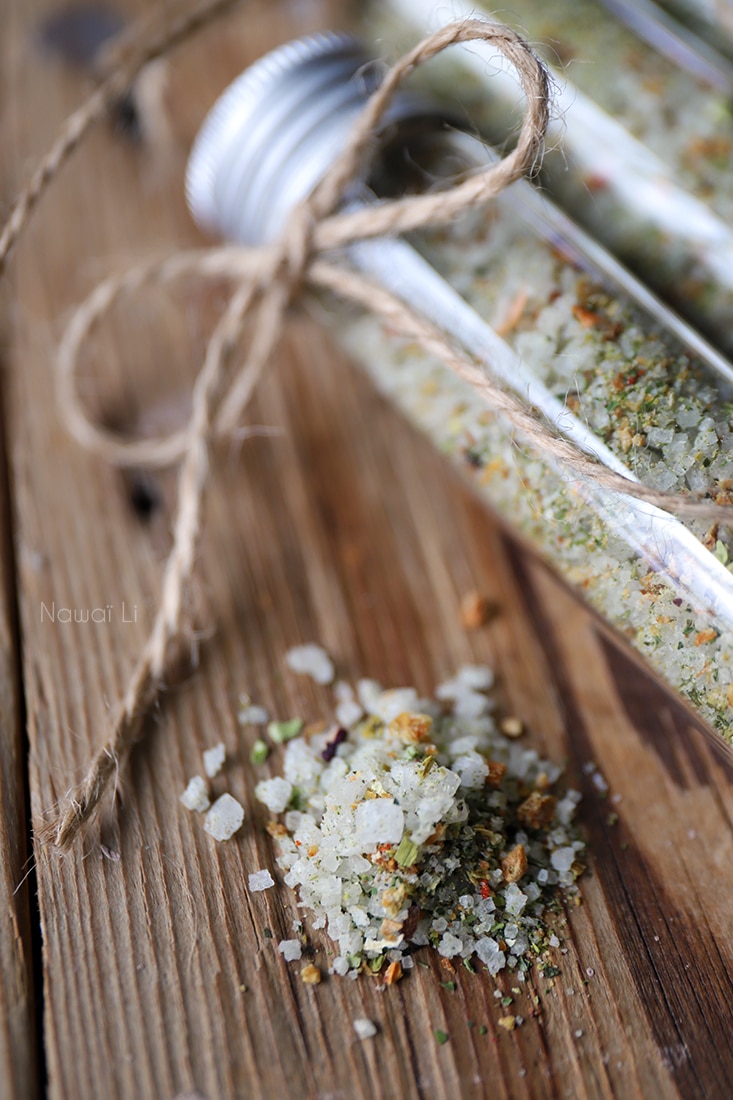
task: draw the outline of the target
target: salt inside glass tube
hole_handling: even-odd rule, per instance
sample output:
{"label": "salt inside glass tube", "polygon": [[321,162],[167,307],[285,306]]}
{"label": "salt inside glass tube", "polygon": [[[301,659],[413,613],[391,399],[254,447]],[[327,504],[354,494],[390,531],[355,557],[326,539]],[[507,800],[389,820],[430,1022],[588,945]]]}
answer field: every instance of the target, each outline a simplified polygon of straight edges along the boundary
{"label": "salt inside glass tube", "polygon": [[[732,88],[725,92],[696,77],[642,40],[595,0],[517,0],[500,16],[535,43],[551,65],[557,80],[556,114],[540,177],[551,195],[729,355],[733,354],[733,133]],[[436,63],[429,78],[455,101],[457,88],[467,116],[488,139],[503,142],[518,118],[516,85],[500,61],[482,46],[454,50]],[[369,33],[394,49],[439,25],[445,12],[434,0],[379,0],[369,10]],[[450,10],[454,19],[476,13],[473,0],[455,0]],[[477,6],[491,16],[494,8],[485,0]]]}

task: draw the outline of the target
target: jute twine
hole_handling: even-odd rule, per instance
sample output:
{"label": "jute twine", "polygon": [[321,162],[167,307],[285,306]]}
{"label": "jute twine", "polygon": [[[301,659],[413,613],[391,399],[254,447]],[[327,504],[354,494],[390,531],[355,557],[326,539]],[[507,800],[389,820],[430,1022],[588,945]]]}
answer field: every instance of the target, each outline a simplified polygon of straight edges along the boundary
{"label": "jute twine", "polygon": [[[309,199],[294,211],[277,243],[264,249],[225,247],[178,252],[164,259],[143,263],[100,283],[74,315],[63,338],[58,357],[58,399],[62,418],[79,443],[115,465],[158,468],[180,463],[173,545],[165,567],[160,602],[150,634],[113,719],[111,734],[91,760],[87,774],[37,830],[37,836],[66,850],[97,808],[110,781],[141,734],[143,719],[162,691],[171,653],[181,645],[188,627],[185,598],[193,574],[202,527],[205,492],[210,480],[210,450],[214,437],[232,435],[280,336],[287,307],[306,288],[325,288],[372,311],[442,361],[513,425],[531,445],[572,473],[605,489],[625,493],[670,511],[730,522],[730,510],[710,502],[653,491],[609,470],[558,435],[533,408],[502,387],[430,321],[408,308],[401,300],[344,264],[324,258],[327,253],[356,241],[447,224],[466,209],[486,203],[538,163],[549,118],[550,93],[546,69],[523,40],[508,28],[476,18],[449,24],[427,38],[395,63],[366,105],[341,156]],[[374,133],[397,87],[413,70],[453,44],[486,41],[503,52],[516,71],[528,104],[516,148],[503,159],[447,191],[395,200],[355,212],[337,213],[347,186],[362,173],[374,146]],[[90,419],[76,393],[76,369],[81,346],[114,303],[150,284],[168,284],[187,277],[230,279],[236,287],[212,335],[193,392],[190,419],[184,428],[160,439],[121,440]],[[0,269],[36,202],[67,156],[106,109],[111,96],[126,87],[145,62],[161,54],[233,1],[209,0],[189,12],[114,71],[83,108],[69,120],[51,152],[40,165],[14,209],[0,239]],[[229,370],[231,355],[247,318],[253,319],[254,331],[245,363],[235,372]]]}

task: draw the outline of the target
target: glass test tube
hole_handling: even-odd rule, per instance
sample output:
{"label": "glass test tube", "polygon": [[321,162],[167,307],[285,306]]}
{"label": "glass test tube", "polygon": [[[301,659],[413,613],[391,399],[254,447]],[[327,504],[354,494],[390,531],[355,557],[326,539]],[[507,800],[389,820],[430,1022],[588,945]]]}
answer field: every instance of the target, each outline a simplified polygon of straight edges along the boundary
{"label": "glass test tube", "polygon": [[[551,134],[540,180],[558,202],[727,353],[733,354],[733,151],[733,83],[727,91],[692,75],[643,41],[595,0],[516,0],[503,17],[540,47],[556,73],[558,119]],[[516,84],[484,48],[472,46],[452,52],[434,66],[428,78],[453,98],[458,85],[466,115],[491,141],[502,141],[518,119]],[[422,0],[381,0],[370,8],[369,33],[398,47],[441,22],[442,8]],[[455,18],[475,12],[477,6],[468,0],[454,0],[451,10]],[[730,72],[730,62],[721,58],[722,70]]]}
{"label": "glass test tube", "polygon": [[[494,328],[484,359],[511,373],[513,361],[526,379],[534,377],[561,401],[605,451],[645,483],[670,492],[690,488],[721,501],[733,500],[732,367],[713,352],[695,355],[659,321],[663,311],[632,302],[633,280],[615,277],[613,261],[525,183],[516,184],[487,211],[469,216],[453,228],[421,236],[418,246],[479,317]],[[733,731],[733,535],[715,523],[682,521],[634,499],[605,491],[549,465],[521,441],[506,422],[483,405],[471,388],[408,342],[400,342],[371,316],[336,322],[341,341],[389,398],[468,474],[482,497],[524,534],[583,595],[728,742]],[[467,314],[439,320],[475,354],[483,336]],[[409,301],[411,287],[391,286]]]}

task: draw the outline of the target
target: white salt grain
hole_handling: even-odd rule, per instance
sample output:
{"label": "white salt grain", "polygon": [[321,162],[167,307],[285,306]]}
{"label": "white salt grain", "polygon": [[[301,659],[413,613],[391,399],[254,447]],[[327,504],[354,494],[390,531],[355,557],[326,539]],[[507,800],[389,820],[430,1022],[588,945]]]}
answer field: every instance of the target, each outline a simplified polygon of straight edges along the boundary
{"label": "white salt grain", "polygon": [[338,703],[349,702],[354,700],[354,690],[348,682],[344,681],[337,681],[333,687],[334,695]]}
{"label": "white salt grain", "polygon": [[223,794],[214,803],[206,815],[204,823],[204,830],[210,834],[216,841],[222,841],[230,839],[242,825],[244,818],[244,810],[240,803],[229,794]]}
{"label": "white salt grain", "polygon": [[204,769],[208,777],[212,778],[218,775],[222,769],[226,755],[225,743],[221,742],[214,747],[208,750],[204,751],[203,756]]}
{"label": "white salt grain", "polygon": [[266,724],[269,720],[269,713],[265,707],[255,704],[246,706],[239,712],[238,719],[241,724],[262,725]]}
{"label": "white salt grain", "polygon": [[337,721],[341,727],[347,729],[357,723],[362,717],[364,712],[362,707],[359,703],[353,700],[345,700],[339,703],[335,710],[335,716]]}
{"label": "white salt grain", "polygon": [[324,685],[332,683],[335,673],[334,665],[327,653],[321,646],[314,644],[307,644],[291,648],[285,655],[285,661],[287,665],[293,672],[308,675],[316,682]]}
{"label": "white salt grain", "polygon": [[353,1026],[358,1039],[362,1041],[373,1037],[377,1035],[378,1030],[375,1024],[369,1018],[358,1018],[353,1020]]}
{"label": "white salt grain", "polygon": [[373,848],[377,843],[399,844],[404,830],[404,812],[391,799],[377,798],[359,804],[354,815],[356,828],[356,840],[358,844],[364,844]]}
{"label": "white salt grain", "polygon": [[553,868],[560,872],[564,872],[569,871],[575,859],[576,854],[574,848],[570,847],[562,847],[551,853],[550,861]]}
{"label": "white salt grain", "polygon": [[[248,885],[251,892],[260,892],[268,889],[276,885],[268,869],[264,869],[255,872],[248,875]],[[299,941],[285,941],[283,942],[296,943]]]}
{"label": "white salt grain", "polygon": [[194,776],[189,782],[185,790],[180,797],[180,801],[188,810],[200,813],[206,811],[210,805],[210,800],[206,781],[200,776]]}
{"label": "white salt grain", "polygon": [[382,693],[382,686],[375,680],[365,678],[359,680],[357,684],[357,697],[366,711],[374,713],[377,701]]}
{"label": "white salt grain", "polygon": [[458,670],[457,679],[460,683],[473,690],[482,691],[490,690],[494,683],[494,674],[492,669],[487,666],[473,665],[464,665]]}
{"label": "white salt grain", "polygon": [[439,954],[444,957],[450,958],[460,954],[463,945],[461,940],[450,932],[446,932],[443,936],[438,946]]}
{"label": "white salt grain", "polygon": [[278,946],[278,951],[283,955],[285,962],[295,961],[301,959],[302,955],[302,943],[297,939],[281,940]]}
{"label": "white salt grain", "polygon": [[292,784],[281,777],[276,777],[271,779],[259,781],[255,789],[255,796],[261,801],[274,813],[282,813],[286,808],[292,795]]}

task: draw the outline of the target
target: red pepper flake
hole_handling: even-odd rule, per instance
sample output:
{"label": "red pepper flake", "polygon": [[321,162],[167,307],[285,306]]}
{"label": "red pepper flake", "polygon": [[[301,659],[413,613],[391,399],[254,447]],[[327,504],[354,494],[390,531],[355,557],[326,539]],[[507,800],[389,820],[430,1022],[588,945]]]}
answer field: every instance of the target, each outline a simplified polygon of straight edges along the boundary
{"label": "red pepper flake", "polygon": [[482,879],[480,882],[480,891],[482,899],[488,899],[491,895],[491,889],[488,880]]}

